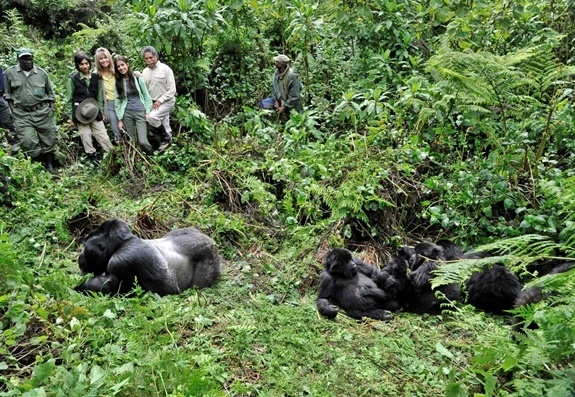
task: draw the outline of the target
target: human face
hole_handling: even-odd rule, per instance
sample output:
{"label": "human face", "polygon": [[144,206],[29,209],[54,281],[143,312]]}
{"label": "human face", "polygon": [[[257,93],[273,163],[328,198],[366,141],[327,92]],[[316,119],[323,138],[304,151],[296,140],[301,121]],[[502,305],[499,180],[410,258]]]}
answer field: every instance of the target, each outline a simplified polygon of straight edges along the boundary
{"label": "human face", "polygon": [[24,55],[19,58],[19,64],[22,70],[27,71],[31,71],[33,67],[33,56],[29,55]]}
{"label": "human face", "polygon": [[89,61],[85,59],[83,59],[78,65],[78,69],[82,74],[87,75],[90,73],[90,68],[91,66]]}
{"label": "human face", "polygon": [[110,65],[110,60],[107,56],[107,55],[103,53],[99,55],[98,61],[100,65],[103,69],[107,69]]}
{"label": "human face", "polygon": [[144,60],[148,68],[153,69],[155,66],[158,60],[159,59],[150,52],[145,52],[144,55]]}
{"label": "human face", "polygon": [[119,73],[123,76],[126,77],[128,70],[129,64],[121,60],[117,60],[116,63],[116,68]]}
{"label": "human face", "polygon": [[275,66],[280,72],[280,73],[284,71],[286,67],[287,66],[278,61],[275,61]]}

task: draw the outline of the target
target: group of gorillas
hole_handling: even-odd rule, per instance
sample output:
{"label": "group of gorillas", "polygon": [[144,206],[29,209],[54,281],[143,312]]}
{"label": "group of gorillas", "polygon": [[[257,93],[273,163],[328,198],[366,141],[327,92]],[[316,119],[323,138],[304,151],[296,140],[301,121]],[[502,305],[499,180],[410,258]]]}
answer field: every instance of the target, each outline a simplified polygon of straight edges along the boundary
{"label": "group of gorillas", "polygon": [[[472,274],[463,284],[464,294],[458,282],[432,287],[433,271],[443,264],[463,260],[488,258],[489,254],[481,251],[464,253],[458,245],[446,240],[441,240],[435,243],[422,242],[412,247],[404,246],[381,270],[353,256],[347,249],[334,248],[325,255],[317,302],[317,308],[320,314],[331,319],[335,318],[340,308],[349,316],[355,319],[366,317],[381,320],[391,320],[392,312],[403,311],[418,313],[440,313],[443,303],[465,300],[478,309],[499,314],[528,303],[538,302],[545,297],[541,288],[530,288],[523,290],[520,280],[502,264],[489,264]],[[191,287],[202,288],[211,286],[221,275],[222,259],[214,240],[195,228],[176,229],[157,239],[142,239],[133,234],[128,225],[116,218],[103,223],[84,239],[84,247],[78,258],[79,267],[83,273],[92,274],[75,288],[79,291],[99,292],[112,295],[127,293],[138,283],[143,289],[160,295],[177,294]],[[564,272],[573,267],[570,263],[554,264],[538,269],[539,275]]]}
{"label": "group of gorillas", "polygon": [[[497,314],[504,314],[508,310],[530,303],[542,300],[541,288],[522,289],[522,284],[516,275],[502,264],[489,264],[471,275],[464,283],[463,292],[460,283],[453,283],[432,288],[433,271],[443,264],[456,261],[487,258],[490,254],[481,251],[465,253],[458,245],[446,240],[441,240],[435,243],[421,242],[412,247],[405,246],[381,269],[367,263],[351,254],[347,249],[337,248],[331,250],[324,256],[324,270],[321,275],[317,307],[320,314],[331,319],[335,318],[340,308],[350,317],[357,319],[365,317],[381,320],[391,320],[392,312],[403,311],[417,313],[440,313],[443,303],[463,300],[480,310]],[[556,273],[568,270],[572,264],[564,264],[549,269],[549,272]]]}

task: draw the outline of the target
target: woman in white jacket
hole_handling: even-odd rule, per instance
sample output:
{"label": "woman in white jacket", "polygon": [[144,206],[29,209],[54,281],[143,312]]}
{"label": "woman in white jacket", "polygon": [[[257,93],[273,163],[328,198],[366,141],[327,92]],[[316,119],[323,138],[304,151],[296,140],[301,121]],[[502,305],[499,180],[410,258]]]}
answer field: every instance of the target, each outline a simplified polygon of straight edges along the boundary
{"label": "woman in white jacket", "polygon": [[147,136],[147,124],[148,116],[152,108],[152,100],[142,77],[136,77],[132,71],[126,57],[117,54],[114,58],[116,77],[115,109],[118,119],[118,126],[120,130],[125,129],[131,138],[135,139],[140,149],[148,154],[152,154],[153,150]]}

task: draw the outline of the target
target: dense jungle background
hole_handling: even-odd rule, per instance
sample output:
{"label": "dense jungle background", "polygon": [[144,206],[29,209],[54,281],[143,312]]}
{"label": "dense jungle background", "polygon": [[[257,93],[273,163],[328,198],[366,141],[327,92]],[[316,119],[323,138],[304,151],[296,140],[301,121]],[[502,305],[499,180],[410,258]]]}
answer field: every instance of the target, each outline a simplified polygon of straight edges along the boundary
{"label": "dense jungle background", "polygon": [[[59,172],[53,176],[21,154],[12,157],[4,140],[0,152],[0,394],[7,396],[543,396],[575,396],[575,272],[540,278],[532,265],[547,257],[562,261],[575,258],[575,214],[573,64],[575,6],[572,0],[259,0],[157,0],[153,1],[1,0],[0,5],[0,63],[4,69],[16,63],[15,50],[23,46],[35,49],[35,63],[49,72],[57,95]],[[489,249],[527,284],[543,286],[550,294],[545,301],[516,310],[528,322],[536,321],[539,327],[519,334],[511,332],[511,316],[492,316],[459,302],[438,316],[397,313],[391,322],[355,321],[340,313],[334,322],[317,315],[315,304],[322,257],[330,247],[344,247],[380,267],[402,244],[447,238],[467,248]],[[79,49],[92,54],[100,45],[129,58],[136,70],[144,67],[138,50],[151,43],[175,72],[179,96],[172,120],[175,136],[171,148],[148,158],[129,145],[117,146],[95,169],[83,154],[78,135],[70,128],[64,112],[65,80],[74,71],[72,56]],[[215,286],[164,298],[139,290],[127,297],[88,296],[73,291],[82,280],[76,263],[83,237],[106,219],[121,218],[141,237],[155,238],[174,228],[194,225],[215,239],[225,259],[224,275]],[[275,54],[289,54],[302,81],[305,112],[284,120],[258,109],[258,102],[269,94]],[[433,283],[464,280],[480,263],[465,263],[437,273]]]}

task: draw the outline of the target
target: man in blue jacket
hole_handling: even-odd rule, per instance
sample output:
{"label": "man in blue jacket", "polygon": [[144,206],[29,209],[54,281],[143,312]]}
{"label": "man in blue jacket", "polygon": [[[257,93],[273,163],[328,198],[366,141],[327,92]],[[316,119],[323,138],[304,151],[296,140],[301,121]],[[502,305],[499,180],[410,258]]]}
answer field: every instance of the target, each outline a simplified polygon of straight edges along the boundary
{"label": "man in blue jacket", "polygon": [[6,137],[8,142],[11,147],[11,154],[14,155],[18,152],[19,148],[19,144],[10,109],[8,104],[4,98],[5,86],[5,81],[3,69],[0,66],[0,128],[7,130]]}

